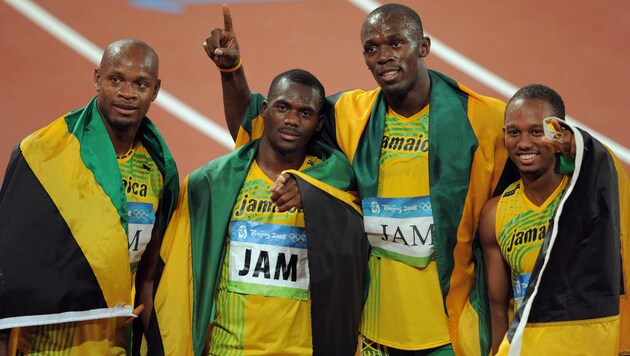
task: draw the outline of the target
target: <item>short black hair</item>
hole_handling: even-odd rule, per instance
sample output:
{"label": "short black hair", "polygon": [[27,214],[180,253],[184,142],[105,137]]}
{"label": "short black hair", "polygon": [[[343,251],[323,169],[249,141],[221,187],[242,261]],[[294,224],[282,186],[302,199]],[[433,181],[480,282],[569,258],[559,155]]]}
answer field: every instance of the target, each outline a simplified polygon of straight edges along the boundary
{"label": "short black hair", "polygon": [[539,99],[547,102],[552,106],[553,115],[561,119],[565,120],[565,108],[563,100],[559,94],[554,90],[542,84],[530,84],[520,89],[512,96],[507,105],[508,108],[512,102],[518,99]]}
{"label": "short black hair", "polygon": [[324,86],[322,84],[314,75],[307,71],[302,69],[293,69],[286,71],[279,74],[272,80],[267,97],[271,101],[277,94],[278,87],[280,82],[285,79],[290,82],[303,84],[315,89],[320,96],[320,112],[323,107],[326,99]]}
{"label": "short black hair", "polygon": [[405,17],[409,20],[412,26],[412,30],[416,30],[421,38],[423,35],[423,29],[421,20],[419,14],[414,10],[404,5],[394,3],[390,3],[378,7],[368,14],[367,18],[376,15],[388,13],[403,13]]}

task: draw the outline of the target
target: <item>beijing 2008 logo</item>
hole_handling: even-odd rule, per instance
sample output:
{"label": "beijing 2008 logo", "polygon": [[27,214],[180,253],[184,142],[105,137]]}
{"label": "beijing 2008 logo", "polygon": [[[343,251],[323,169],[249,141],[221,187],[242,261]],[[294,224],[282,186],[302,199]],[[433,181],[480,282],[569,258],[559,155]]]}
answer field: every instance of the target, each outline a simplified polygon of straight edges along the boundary
{"label": "beijing 2008 logo", "polygon": [[240,224],[237,228],[237,236],[239,239],[243,239],[247,238],[248,235],[247,228],[245,225],[246,224]]}
{"label": "beijing 2008 logo", "polygon": [[379,202],[373,201],[371,203],[371,210],[373,214],[378,214],[380,211],[380,207],[378,203]]}

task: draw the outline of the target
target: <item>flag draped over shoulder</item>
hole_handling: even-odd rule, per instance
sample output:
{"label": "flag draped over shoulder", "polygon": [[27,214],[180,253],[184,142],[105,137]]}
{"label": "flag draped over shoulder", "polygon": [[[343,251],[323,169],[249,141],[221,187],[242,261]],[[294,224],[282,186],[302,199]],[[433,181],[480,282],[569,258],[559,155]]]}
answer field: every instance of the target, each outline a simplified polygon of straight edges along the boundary
{"label": "flag draped over shoulder", "polygon": [[572,127],[575,136],[577,151],[574,171],[570,183],[560,201],[535,265],[523,303],[517,312],[499,350],[499,354],[519,355],[560,354],[588,354],[611,355],[630,351],[630,313],[627,294],[630,287],[630,248],[628,238],[628,225],[630,218],[630,182],[622,164],[613,156],[607,148],[584,131]]}
{"label": "flag draped over shoulder", "polygon": [[[97,108],[95,97],[85,108],[69,113],[27,137],[13,151],[0,193],[0,329],[132,315],[131,276],[128,253],[127,222],[127,202],[113,146]],[[162,138],[153,124],[146,117],[137,135],[154,159],[164,178],[164,187],[157,216],[156,228],[164,230],[176,202],[179,181],[175,163]]]}
{"label": "flag draped over shoulder", "polygon": [[[210,324],[214,318],[213,303],[225,251],[225,240],[233,206],[258,148],[258,141],[253,141],[193,172],[185,181],[174,217],[166,232],[161,251],[162,262],[158,268],[160,279],[155,298],[156,318],[150,329],[159,331],[160,339],[149,340],[149,349],[169,355],[200,355],[204,349]],[[354,187],[352,171],[344,155],[324,145],[316,145],[323,162],[299,172],[289,171],[298,181],[304,210],[310,277],[313,353],[317,355],[341,354],[353,354],[356,349],[359,324],[366,278],[367,258],[367,240],[364,233],[361,215],[352,201],[353,195],[343,192]]]}

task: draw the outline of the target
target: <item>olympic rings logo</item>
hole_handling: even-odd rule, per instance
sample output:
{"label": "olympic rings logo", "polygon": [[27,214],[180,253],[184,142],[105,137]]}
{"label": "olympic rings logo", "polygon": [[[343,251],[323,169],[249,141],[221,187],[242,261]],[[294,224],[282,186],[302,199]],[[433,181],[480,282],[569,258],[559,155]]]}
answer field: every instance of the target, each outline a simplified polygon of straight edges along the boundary
{"label": "olympic rings logo", "polygon": [[151,212],[147,210],[139,209],[128,210],[128,216],[131,217],[142,218],[146,218],[151,215]]}
{"label": "olympic rings logo", "polygon": [[305,243],[306,241],[306,235],[304,234],[300,234],[290,233],[289,236],[289,238],[292,242],[297,243]]}

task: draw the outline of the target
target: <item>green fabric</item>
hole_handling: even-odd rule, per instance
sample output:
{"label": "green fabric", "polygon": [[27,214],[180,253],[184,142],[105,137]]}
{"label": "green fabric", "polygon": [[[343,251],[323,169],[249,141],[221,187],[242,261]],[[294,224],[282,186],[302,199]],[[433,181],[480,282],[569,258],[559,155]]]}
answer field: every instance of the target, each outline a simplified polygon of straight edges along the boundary
{"label": "green fabric", "polygon": [[571,175],[575,169],[575,162],[574,158],[570,157],[567,157],[561,154],[557,155],[557,169],[558,173],[565,175]]}
{"label": "green fabric", "polygon": [[[195,354],[199,354],[204,346],[209,325],[213,318],[213,301],[220,274],[220,269],[224,256],[225,239],[232,210],[244,181],[257,152],[259,141],[256,140],[245,145],[233,152],[217,159],[190,174],[188,184],[188,193],[190,217],[193,278],[193,346]],[[324,162],[308,168],[301,172],[344,191],[353,187],[354,176],[346,157],[324,145],[318,144],[314,147]]]}
{"label": "green fabric", "polygon": [[242,128],[251,135],[252,133],[252,122],[255,118],[259,116],[261,107],[262,106],[262,102],[266,100],[265,96],[259,93],[253,93],[251,96],[250,103],[247,110],[241,123]]}

